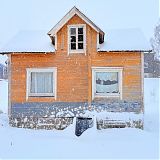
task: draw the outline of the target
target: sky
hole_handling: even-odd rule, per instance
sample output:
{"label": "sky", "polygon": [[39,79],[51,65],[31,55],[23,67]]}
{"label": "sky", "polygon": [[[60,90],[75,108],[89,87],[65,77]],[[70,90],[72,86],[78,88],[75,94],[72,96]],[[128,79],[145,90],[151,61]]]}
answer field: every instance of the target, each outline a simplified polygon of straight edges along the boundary
{"label": "sky", "polygon": [[0,44],[0,48],[11,39],[18,31],[23,30],[44,30],[49,31],[74,5],[78,8],[87,16],[97,25],[103,30],[109,29],[122,28],[139,28],[143,31],[145,35],[148,40],[152,37],[154,27],[158,20],[159,14],[160,16],[159,5],[160,5],[158,0],[0,0]]}

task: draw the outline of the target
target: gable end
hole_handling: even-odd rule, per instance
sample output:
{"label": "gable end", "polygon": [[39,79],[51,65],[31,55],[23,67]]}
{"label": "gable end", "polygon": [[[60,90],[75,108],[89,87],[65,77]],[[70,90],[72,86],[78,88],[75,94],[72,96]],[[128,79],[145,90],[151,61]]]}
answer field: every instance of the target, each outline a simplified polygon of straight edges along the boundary
{"label": "gable end", "polygon": [[96,25],[88,18],[80,11],[75,7],[73,7],[58,23],[47,33],[50,37],[52,41],[52,42],[55,46],[56,33],[69,21],[72,17],[76,15],[80,17],[83,20],[96,31],[99,35],[99,42],[101,45],[104,41],[104,32]]}

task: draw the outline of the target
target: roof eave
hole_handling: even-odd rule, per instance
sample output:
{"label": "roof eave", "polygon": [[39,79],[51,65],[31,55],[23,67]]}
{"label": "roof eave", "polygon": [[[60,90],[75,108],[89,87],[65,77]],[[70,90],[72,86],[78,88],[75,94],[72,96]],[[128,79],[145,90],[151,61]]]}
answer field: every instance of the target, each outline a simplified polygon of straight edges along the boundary
{"label": "roof eave", "polygon": [[153,51],[151,50],[98,50],[98,52],[146,52],[151,53]]}
{"label": "roof eave", "polygon": [[45,54],[50,53],[54,53],[55,55],[55,52],[53,51],[20,51],[22,52],[18,51],[7,51],[9,52],[5,51],[7,52],[3,51],[5,52],[0,52],[0,54],[4,54],[2,55],[7,54],[21,54],[19,53],[26,54],[24,53],[28,54],[31,53],[29,54],[35,53],[40,54],[44,53]]}

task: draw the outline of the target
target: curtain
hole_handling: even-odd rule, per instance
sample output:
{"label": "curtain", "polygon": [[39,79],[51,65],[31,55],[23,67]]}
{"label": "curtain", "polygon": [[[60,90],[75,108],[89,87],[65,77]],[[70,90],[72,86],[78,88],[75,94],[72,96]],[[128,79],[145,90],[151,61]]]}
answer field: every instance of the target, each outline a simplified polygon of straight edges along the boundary
{"label": "curtain", "polygon": [[96,93],[117,93],[119,92],[118,81],[118,72],[97,72],[96,75]]}
{"label": "curtain", "polygon": [[53,73],[51,72],[32,72],[31,75],[31,93],[53,93]]}

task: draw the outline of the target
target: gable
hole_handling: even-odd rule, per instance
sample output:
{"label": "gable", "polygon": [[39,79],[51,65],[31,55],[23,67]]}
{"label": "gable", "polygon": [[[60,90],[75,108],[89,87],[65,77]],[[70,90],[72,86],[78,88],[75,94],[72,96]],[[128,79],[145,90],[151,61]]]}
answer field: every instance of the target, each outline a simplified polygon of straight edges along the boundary
{"label": "gable", "polygon": [[75,15],[77,15],[89,25],[95,30],[95,31],[100,32],[104,34],[104,32],[96,25],[87,17],[75,7],[73,7],[58,23],[48,32],[49,33],[47,34],[52,36],[56,34],[69,20]]}
{"label": "gable", "polygon": [[53,41],[53,37],[55,37],[58,31],[71,19],[76,15],[81,19],[87,24],[91,27],[98,33],[99,33],[99,43],[103,43],[104,41],[104,32],[96,25],[87,17],[75,7],[74,7],[58,22],[48,33],[48,34]]}

